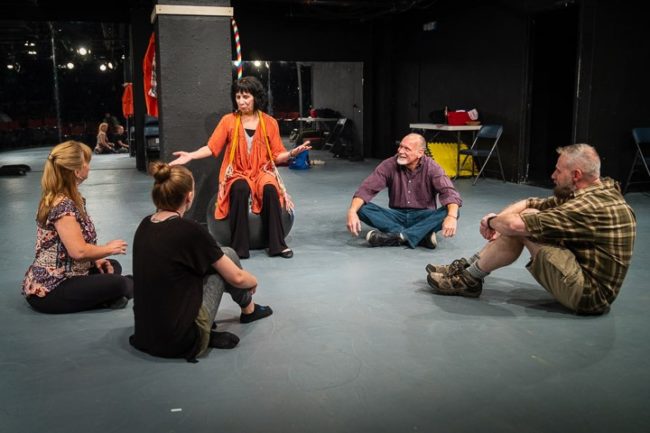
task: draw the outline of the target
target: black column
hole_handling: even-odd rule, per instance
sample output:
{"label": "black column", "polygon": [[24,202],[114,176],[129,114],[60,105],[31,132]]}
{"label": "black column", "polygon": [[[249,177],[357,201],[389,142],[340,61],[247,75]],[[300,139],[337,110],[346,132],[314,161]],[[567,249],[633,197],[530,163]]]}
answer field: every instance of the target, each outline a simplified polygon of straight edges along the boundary
{"label": "black column", "polygon": [[[161,161],[172,161],[174,152],[179,150],[192,151],[206,144],[209,137],[221,117],[232,110],[230,95],[232,75],[231,25],[229,16],[211,16],[158,14],[155,25],[157,44],[156,52],[160,133]],[[187,166],[193,173],[196,184],[195,203],[186,216],[200,222],[204,222],[208,203],[217,190],[220,162],[211,157],[198,161],[193,161]],[[193,6],[211,6],[230,7],[230,0],[194,0]],[[188,2],[165,0],[164,5],[188,6]]]}
{"label": "black column", "polygon": [[135,130],[133,138],[135,146],[136,166],[139,171],[146,171],[145,160],[144,119],[146,111],[144,94],[143,73],[142,63],[153,27],[150,21],[151,10],[142,6],[130,10],[130,58],[133,89],[134,116],[132,120]]}

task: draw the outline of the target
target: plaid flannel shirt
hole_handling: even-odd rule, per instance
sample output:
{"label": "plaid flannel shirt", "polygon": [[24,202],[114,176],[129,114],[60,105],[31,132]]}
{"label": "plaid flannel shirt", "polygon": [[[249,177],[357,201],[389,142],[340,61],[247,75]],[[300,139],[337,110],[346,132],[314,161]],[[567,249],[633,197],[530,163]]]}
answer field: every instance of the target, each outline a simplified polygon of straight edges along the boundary
{"label": "plaid flannel shirt", "polygon": [[539,213],[523,214],[522,218],[533,241],[564,247],[570,250],[575,256],[584,273],[585,283],[582,297],[578,306],[578,312],[594,312],[601,311],[614,301],[620,290],[631,260],[636,234],[636,216],[621,194],[619,184],[610,178],[603,178],[600,183],[576,191],[568,198],[563,200],[553,197],[544,199],[532,198],[527,200],[527,207],[539,209]]}

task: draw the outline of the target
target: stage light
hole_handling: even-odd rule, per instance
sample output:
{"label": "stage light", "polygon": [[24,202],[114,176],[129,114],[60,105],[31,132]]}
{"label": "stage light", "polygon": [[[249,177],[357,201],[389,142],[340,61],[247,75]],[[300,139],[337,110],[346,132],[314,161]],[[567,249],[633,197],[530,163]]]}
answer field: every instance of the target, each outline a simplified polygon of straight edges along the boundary
{"label": "stage light", "polygon": [[105,72],[107,70],[107,66],[106,65],[102,63],[99,67],[100,71]]}
{"label": "stage light", "polygon": [[74,69],[75,65],[73,64],[75,63],[69,62],[66,64],[67,69]]}
{"label": "stage light", "polygon": [[88,54],[90,52],[84,47],[79,47],[77,51],[80,55],[84,56]]}

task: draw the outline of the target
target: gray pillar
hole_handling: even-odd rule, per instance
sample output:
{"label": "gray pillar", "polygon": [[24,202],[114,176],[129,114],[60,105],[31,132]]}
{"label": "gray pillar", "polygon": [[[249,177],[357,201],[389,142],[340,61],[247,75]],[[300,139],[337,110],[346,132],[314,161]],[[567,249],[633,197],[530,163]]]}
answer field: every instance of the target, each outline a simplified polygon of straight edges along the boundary
{"label": "gray pillar", "polygon": [[[156,58],[160,133],[161,160],[169,162],[174,158],[173,152],[180,150],[191,151],[205,145],[221,116],[233,110],[230,95],[232,76],[231,25],[229,16],[189,15],[170,13],[158,13],[155,27],[157,42]],[[200,222],[204,222],[208,203],[217,190],[220,161],[212,157],[197,161],[192,161],[188,166],[195,178],[196,192],[194,204],[186,216]],[[230,7],[230,0],[194,0],[192,6],[209,6]],[[165,0],[162,6],[189,6],[187,1]]]}

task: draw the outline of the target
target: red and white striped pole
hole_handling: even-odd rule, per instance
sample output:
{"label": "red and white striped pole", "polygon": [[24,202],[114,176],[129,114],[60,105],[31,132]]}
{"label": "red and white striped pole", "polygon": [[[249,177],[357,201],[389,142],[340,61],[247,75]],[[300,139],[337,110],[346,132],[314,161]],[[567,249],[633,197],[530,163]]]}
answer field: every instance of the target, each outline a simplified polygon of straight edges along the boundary
{"label": "red and white striped pole", "polygon": [[235,40],[236,52],[236,56],[235,65],[237,68],[237,80],[241,79],[243,75],[243,68],[241,52],[241,46],[239,33],[237,25],[235,19],[231,17],[231,23]]}

